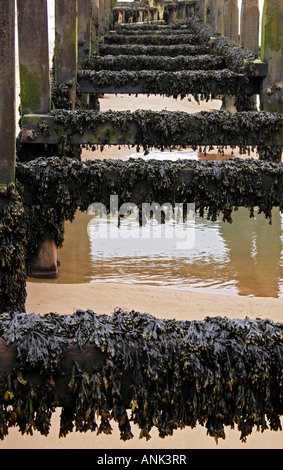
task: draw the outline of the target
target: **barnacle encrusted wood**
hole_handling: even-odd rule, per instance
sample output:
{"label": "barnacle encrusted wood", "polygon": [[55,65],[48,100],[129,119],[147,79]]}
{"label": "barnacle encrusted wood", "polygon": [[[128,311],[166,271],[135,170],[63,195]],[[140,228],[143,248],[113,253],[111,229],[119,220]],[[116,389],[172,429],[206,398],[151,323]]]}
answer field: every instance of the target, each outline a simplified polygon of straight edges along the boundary
{"label": "barnacle encrusted wood", "polygon": [[283,325],[267,319],[229,319],[224,316],[208,317],[201,321],[177,321],[173,319],[160,319],[146,313],[118,309],[111,315],[99,315],[90,310],[79,310],[70,315],[50,313],[44,315],[4,313],[0,317],[0,353],[6,356],[6,363],[1,366],[0,413],[0,438],[4,439],[12,426],[18,427],[22,434],[32,434],[35,429],[45,436],[49,433],[52,414],[56,407],[61,406],[60,437],[65,436],[72,431],[112,434],[112,421],[118,424],[121,440],[127,440],[133,437],[132,423],[140,429],[140,438],[149,439],[151,430],[156,427],[161,438],[172,435],[176,429],[194,428],[198,425],[205,426],[208,434],[216,439],[225,438],[225,427],[236,427],[240,432],[240,440],[245,442],[255,428],[263,432],[267,429],[276,431],[281,430],[280,418],[283,408],[283,369],[282,365],[283,343]]}

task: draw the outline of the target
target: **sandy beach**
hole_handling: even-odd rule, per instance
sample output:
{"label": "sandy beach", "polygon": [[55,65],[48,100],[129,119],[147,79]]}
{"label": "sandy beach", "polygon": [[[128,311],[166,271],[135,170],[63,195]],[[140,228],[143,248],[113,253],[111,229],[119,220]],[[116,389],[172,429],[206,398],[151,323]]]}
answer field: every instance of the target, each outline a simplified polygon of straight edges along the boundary
{"label": "sandy beach", "polygon": [[[63,314],[71,314],[77,309],[90,309],[100,314],[112,314],[116,307],[146,312],[161,318],[174,318],[178,320],[201,320],[208,316],[226,316],[232,318],[268,318],[277,322],[282,322],[283,300],[278,298],[255,297],[215,294],[208,294],[142,285],[129,285],[113,283],[56,284],[45,282],[28,282],[26,312],[42,314],[52,312]],[[177,432],[171,437],[160,439],[154,429],[151,441],[139,440],[139,430],[135,430],[135,438],[125,443],[119,440],[119,431],[114,426],[112,436],[97,436],[93,433],[82,434],[74,432],[64,438],[58,439],[60,410],[56,411],[50,434],[46,438],[35,433],[33,437],[23,436],[15,429],[11,429],[8,437],[0,443],[0,449],[92,449],[96,448],[105,449],[210,449],[283,449],[283,433],[270,431],[262,433],[254,431],[245,444],[240,443],[238,430],[226,429],[226,440],[219,440],[218,446],[213,439],[206,436],[206,429],[199,426],[195,429],[187,429]],[[135,97],[126,95],[122,97],[106,97],[101,100],[101,110],[111,109],[115,110],[147,108],[153,109],[184,110],[188,112],[196,112],[202,110],[219,109],[221,102],[215,101],[199,105],[186,99],[182,101],[159,97]],[[129,149],[121,149],[107,148],[102,153],[98,150],[92,154],[85,150],[82,158],[124,158],[129,155]]]}

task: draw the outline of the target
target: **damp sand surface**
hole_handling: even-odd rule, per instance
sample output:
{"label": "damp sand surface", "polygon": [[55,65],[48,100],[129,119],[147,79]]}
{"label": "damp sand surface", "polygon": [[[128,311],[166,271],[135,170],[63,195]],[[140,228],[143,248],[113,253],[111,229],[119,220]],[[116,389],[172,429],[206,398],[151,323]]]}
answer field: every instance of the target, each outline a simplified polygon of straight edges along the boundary
{"label": "damp sand surface", "polygon": [[[68,282],[63,283],[43,281],[29,281],[27,285],[27,312],[42,314],[53,312],[61,314],[71,314],[78,308],[85,309],[89,308],[99,314],[112,314],[116,306],[127,310],[134,309],[141,312],[146,312],[161,318],[174,318],[178,320],[200,320],[208,316],[226,316],[230,318],[267,318],[281,323],[283,314],[283,300],[275,296],[266,296],[232,295],[200,292],[142,284],[130,284],[115,282],[80,283]],[[206,435],[206,428],[198,426],[194,429],[177,430],[172,437],[160,439],[155,429],[149,442],[139,438],[139,430],[134,428],[134,438],[127,442],[120,441],[118,428],[113,424],[113,433],[110,437],[93,433],[71,433],[65,438],[58,438],[60,413],[59,409],[54,413],[51,430],[47,438],[36,433],[32,436],[23,436],[15,429],[11,429],[8,437],[0,443],[0,449],[136,449],[283,449],[283,433],[270,431],[262,433],[254,431],[245,444],[241,443],[239,439],[240,433],[236,430],[226,429],[226,440],[220,439],[217,446],[214,440]],[[124,95],[123,97],[105,97],[101,101],[101,109],[132,109],[147,108],[152,109],[184,110],[188,112],[195,112],[205,109],[219,109],[221,102],[215,101],[199,105],[186,99],[180,100],[158,97],[134,97]],[[130,153],[128,148],[119,149],[112,147],[92,152],[84,151],[83,159],[102,158],[128,158]],[[209,159],[219,158],[216,151],[211,151]],[[246,275],[248,280],[250,267],[247,267]],[[137,149],[130,149],[134,154]],[[72,266],[70,272],[77,267]]]}

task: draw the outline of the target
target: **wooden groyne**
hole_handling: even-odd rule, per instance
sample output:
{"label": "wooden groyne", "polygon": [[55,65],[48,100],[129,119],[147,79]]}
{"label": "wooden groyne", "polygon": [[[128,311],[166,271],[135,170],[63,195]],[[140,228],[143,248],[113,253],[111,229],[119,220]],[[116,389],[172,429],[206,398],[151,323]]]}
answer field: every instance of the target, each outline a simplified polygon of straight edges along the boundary
{"label": "wooden groyne", "polygon": [[[41,316],[25,312],[27,275],[56,276],[58,268],[56,249],[64,243],[64,226],[66,219],[72,221],[77,210],[85,211],[92,202],[100,202],[109,210],[110,195],[117,195],[122,203],[131,202],[140,207],[145,199],[149,203],[193,203],[201,216],[206,212],[213,221],[222,216],[225,221],[232,222],[234,210],[241,206],[248,208],[252,217],[255,206],[270,220],[273,206],[283,210],[282,134],[282,30],[283,6],[280,0],[264,0],[261,46],[259,51],[259,2],[243,0],[241,13],[236,0],[206,0],[178,2],[138,2],[116,5],[110,0],[55,0],[55,43],[51,72],[49,67],[47,0],[17,0],[20,88],[20,134],[15,136],[15,4],[13,0],[0,0],[0,359],[0,440],[7,436],[10,426],[17,426],[23,434],[37,430],[47,436],[54,408],[62,406],[60,434],[64,436],[73,430],[111,433],[110,420],[118,422],[122,440],[131,439],[130,420],[139,425],[142,437],[149,438],[150,429],[157,427],[160,437],[171,435],[175,429],[202,424],[214,438],[225,438],[224,427],[237,425],[244,443],[254,428],[279,430],[282,411],[282,325],[265,320],[229,321],[224,316],[199,322],[162,321],[147,314],[117,310],[111,318],[80,310],[67,317],[52,313]],[[161,162],[138,159],[127,161],[79,161],[82,146],[127,145],[147,150],[190,146],[204,150],[214,145],[224,154],[226,146],[239,147],[243,153],[256,148],[261,158],[197,162],[189,161]],[[185,113],[141,111],[133,112],[99,112],[100,93],[157,94],[176,97],[194,96],[198,101],[216,98],[223,99],[223,109],[216,112]]]}

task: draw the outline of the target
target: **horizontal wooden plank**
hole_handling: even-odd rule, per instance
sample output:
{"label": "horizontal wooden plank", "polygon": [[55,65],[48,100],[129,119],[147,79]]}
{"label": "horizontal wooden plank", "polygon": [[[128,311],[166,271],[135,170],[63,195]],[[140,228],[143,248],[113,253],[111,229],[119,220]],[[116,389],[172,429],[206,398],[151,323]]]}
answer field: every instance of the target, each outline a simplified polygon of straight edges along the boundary
{"label": "horizontal wooden plank", "polygon": [[240,93],[244,95],[251,95],[258,94],[260,91],[258,79],[246,81],[244,76],[225,69],[214,71],[188,71],[168,72],[147,70],[143,71],[107,71],[79,70],[77,74],[77,78],[81,93],[101,93],[151,94],[157,94],[176,97],[184,97],[191,94],[197,99],[197,95],[201,95],[202,99],[208,99],[223,94],[236,95]]}
{"label": "horizontal wooden plank", "polygon": [[103,70],[120,71],[124,70],[137,72],[138,71],[152,70],[161,71],[181,71],[204,70],[219,70],[225,68],[225,62],[223,57],[219,56],[212,56],[208,54],[195,56],[187,56],[181,55],[176,57],[160,56],[134,55],[111,55],[101,56],[93,54],[90,58],[84,60],[80,68],[83,70],[90,70],[98,72]]}
{"label": "horizontal wooden plank", "polygon": [[132,112],[128,111],[115,112],[111,111],[102,112],[86,111],[67,111],[59,110],[48,115],[25,115],[22,119],[22,129],[21,140],[25,143],[38,143],[57,144],[63,139],[72,144],[138,145],[152,147],[165,147],[178,145],[185,147],[189,145],[196,146],[208,146],[213,145],[228,146],[283,145],[283,120],[281,116],[273,113],[257,112],[248,112],[230,113],[226,111],[220,111],[193,113],[163,111],[159,112],[141,110]]}
{"label": "horizontal wooden plank", "polygon": [[205,54],[209,52],[209,47],[205,45],[171,45],[167,46],[157,45],[117,45],[99,44],[98,51],[101,56],[110,55],[118,55],[125,54],[130,55],[165,56],[175,57],[179,55],[196,55]]}

